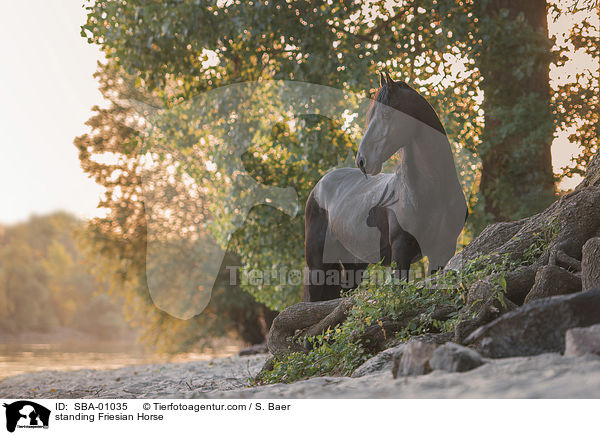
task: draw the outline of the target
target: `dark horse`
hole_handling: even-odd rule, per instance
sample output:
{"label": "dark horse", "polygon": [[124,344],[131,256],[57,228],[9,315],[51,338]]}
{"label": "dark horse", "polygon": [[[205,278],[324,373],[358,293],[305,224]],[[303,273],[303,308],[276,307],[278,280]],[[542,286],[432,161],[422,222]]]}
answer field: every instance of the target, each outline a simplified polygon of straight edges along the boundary
{"label": "dark horse", "polygon": [[[317,184],[308,198],[305,217],[305,252],[308,271],[304,291],[304,301],[320,301],[340,297],[341,291],[349,290],[360,284],[364,270],[370,264],[381,262],[387,266],[395,264],[397,274],[406,279],[412,263],[427,255],[429,262],[429,274],[444,267],[455,251],[457,238],[464,226],[467,209],[465,200],[457,175],[451,148],[444,129],[435,111],[423,97],[404,82],[395,82],[387,75],[380,75],[381,86],[367,115],[368,126],[360,145],[356,159],[357,168],[340,168],[327,173]],[[393,174],[381,173],[382,164],[401,148],[403,158]]]}

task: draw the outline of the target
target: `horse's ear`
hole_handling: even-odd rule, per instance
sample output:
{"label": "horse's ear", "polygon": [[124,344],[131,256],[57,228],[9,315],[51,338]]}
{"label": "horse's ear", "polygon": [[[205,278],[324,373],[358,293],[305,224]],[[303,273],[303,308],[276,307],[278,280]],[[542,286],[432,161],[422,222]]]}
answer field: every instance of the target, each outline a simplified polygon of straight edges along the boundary
{"label": "horse's ear", "polygon": [[386,83],[386,79],[381,71],[379,74],[380,84],[379,82],[380,87],[383,87]]}
{"label": "horse's ear", "polygon": [[394,84],[394,81],[387,72],[387,71],[385,72],[386,78],[386,83],[391,86],[392,85]]}

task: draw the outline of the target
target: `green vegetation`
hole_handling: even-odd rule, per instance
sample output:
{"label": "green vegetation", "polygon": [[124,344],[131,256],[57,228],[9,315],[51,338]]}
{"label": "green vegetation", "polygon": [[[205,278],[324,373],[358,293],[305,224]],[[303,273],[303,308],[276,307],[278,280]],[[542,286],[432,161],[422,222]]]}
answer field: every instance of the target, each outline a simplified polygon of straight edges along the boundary
{"label": "green vegetation", "polygon": [[[506,289],[506,274],[521,266],[532,265],[555,238],[558,232],[557,224],[550,223],[533,235],[535,241],[520,258],[510,259],[508,255],[483,255],[470,262],[461,271],[449,271],[435,278],[435,286],[428,285],[428,280],[396,283],[391,279],[382,285],[377,281],[366,279],[352,295],[354,305],[345,321],[334,329],[329,329],[317,336],[308,338],[313,348],[307,353],[294,353],[273,359],[273,370],[263,372],[255,382],[264,383],[291,382],[315,376],[334,376],[349,375],[371,356],[369,343],[357,339],[367,326],[378,324],[381,328],[384,320],[406,319],[406,325],[392,337],[387,337],[387,347],[415,336],[430,333],[452,332],[457,324],[474,316],[477,309],[471,309],[479,300],[471,301],[472,306],[467,308],[467,296],[469,288],[478,280],[486,279],[493,284],[494,297],[504,306],[504,296]],[[378,264],[368,268],[369,276],[385,275],[386,269]],[[437,320],[431,317],[439,307],[447,307],[446,320]]]}
{"label": "green vegetation", "polygon": [[[228,251],[221,266],[209,304],[202,314],[187,320],[178,319],[157,308],[150,296],[146,279],[146,260],[148,236],[141,172],[145,144],[139,132],[131,126],[131,121],[136,115],[136,104],[142,103],[154,107],[160,104],[158,97],[143,86],[135,84],[135,79],[125,74],[111,63],[100,68],[96,74],[102,94],[110,103],[107,108],[93,108],[94,114],[87,122],[91,132],[76,138],[75,142],[83,170],[106,189],[99,206],[108,210],[106,217],[93,219],[88,222],[81,240],[86,256],[94,260],[88,264],[92,274],[107,285],[111,293],[123,298],[125,312],[129,322],[139,328],[143,342],[154,351],[177,352],[194,350],[210,344],[214,338],[229,337],[254,344],[264,341],[265,332],[273,313],[236,285],[230,285],[228,266],[239,265],[239,259],[234,252]],[[202,198],[194,197],[191,191],[181,184],[173,184],[173,190],[163,201],[163,205],[177,207],[179,216],[169,222],[169,230],[175,233],[197,222],[199,216],[206,212]],[[177,267],[170,255],[164,254],[165,267]],[[104,155],[113,155],[115,159],[101,160]]]}

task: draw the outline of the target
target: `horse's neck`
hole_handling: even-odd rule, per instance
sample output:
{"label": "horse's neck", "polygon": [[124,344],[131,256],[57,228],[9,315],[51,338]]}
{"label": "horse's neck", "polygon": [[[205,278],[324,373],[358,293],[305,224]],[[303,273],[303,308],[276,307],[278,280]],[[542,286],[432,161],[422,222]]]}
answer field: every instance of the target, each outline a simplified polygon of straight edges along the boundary
{"label": "horse's neck", "polygon": [[395,172],[396,189],[406,197],[412,197],[414,202],[416,198],[431,197],[436,196],[440,192],[447,189],[440,189],[440,183],[448,183],[453,180],[447,177],[455,176],[456,172],[449,142],[445,135],[437,134],[427,134],[415,139],[403,149],[402,159]]}

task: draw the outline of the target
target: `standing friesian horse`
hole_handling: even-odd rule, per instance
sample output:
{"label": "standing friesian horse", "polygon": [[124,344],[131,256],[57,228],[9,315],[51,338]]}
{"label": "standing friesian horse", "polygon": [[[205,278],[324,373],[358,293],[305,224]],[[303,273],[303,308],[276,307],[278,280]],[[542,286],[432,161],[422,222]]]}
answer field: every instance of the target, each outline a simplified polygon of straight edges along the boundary
{"label": "standing friesian horse", "polygon": [[[430,273],[444,267],[455,251],[457,239],[465,223],[467,208],[463,192],[458,179],[450,144],[438,116],[425,98],[405,83],[393,81],[387,74],[380,76],[380,87],[367,116],[368,125],[359,147],[356,159],[357,168],[340,168],[327,173],[317,184],[308,198],[305,219],[305,252],[308,271],[305,282],[304,297],[305,301],[320,301],[340,297],[341,291],[358,286],[366,265],[381,262],[385,265],[396,264],[396,270],[406,279],[411,264],[424,256],[428,256]],[[403,158],[393,174],[381,173],[382,164],[401,148]]]}

